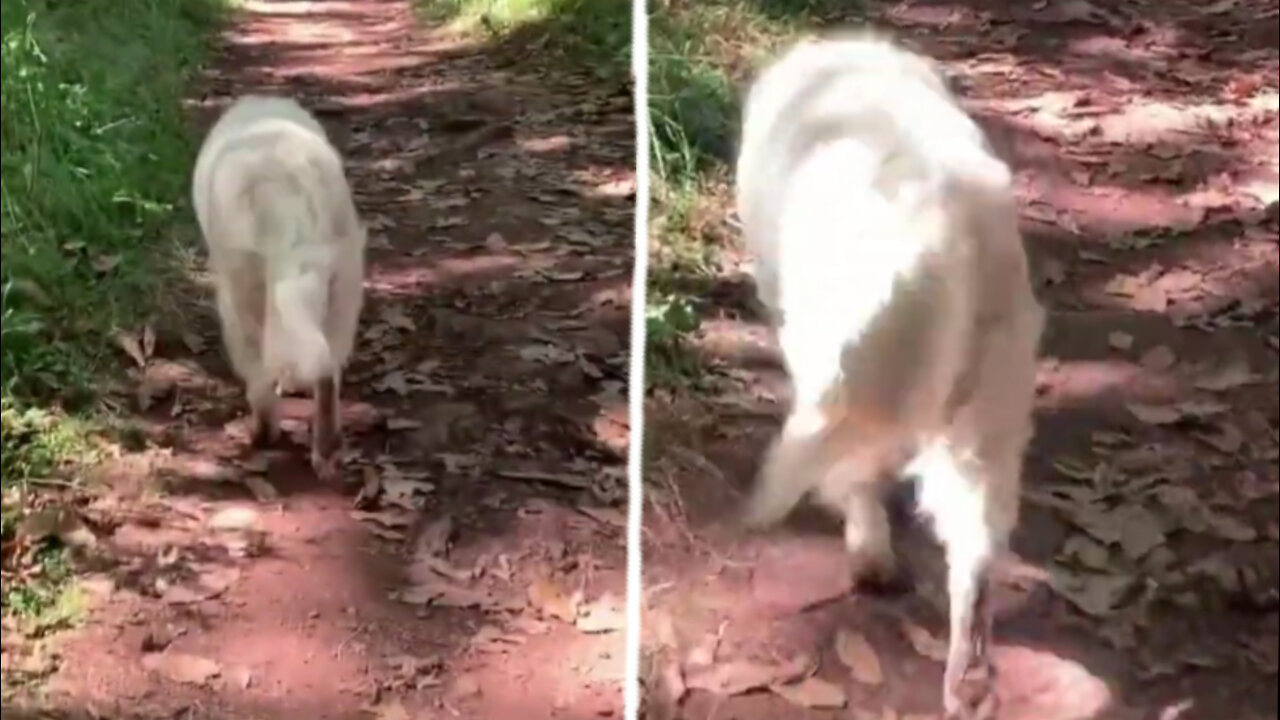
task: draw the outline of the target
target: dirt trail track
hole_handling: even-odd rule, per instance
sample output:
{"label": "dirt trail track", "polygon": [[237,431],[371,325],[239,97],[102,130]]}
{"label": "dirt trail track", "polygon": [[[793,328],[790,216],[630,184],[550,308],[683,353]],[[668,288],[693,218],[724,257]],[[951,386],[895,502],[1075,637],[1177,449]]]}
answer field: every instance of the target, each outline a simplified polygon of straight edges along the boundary
{"label": "dirt trail track", "polygon": [[346,487],[323,487],[305,464],[306,400],[287,400],[286,443],[267,455],[247,454],[242,393],[224,364],[207,291],[156,324],[157,348],[147,361],[143,426],[149,449],[125,454],[108,469],[110,490],[84,510],[98,534],[104,568],[91,585],[99,595],[85,625],[57,644],[58,663],[39,717],[242,720],[253,719],[595,718],[620,716],[623,636],[626,352],[633,240],[634,158],[630,89],[529,62],[536,49],[474,44],[422,25],[404,1],[364,0],[348,2],[249,2],[225,40],[225,49],[192,98],[202,130],[233,95],[262,91],[291,94],[319,116],[343,154],[371,240],[367,302],[355,359],[345,380]]}
{"label": "dirt trail track", "polygon": [[[1014,547],[1029,566],[1001,584],[997,658],[1006,720],[1271,720],[1276,716],[1277,582],[1277,191],[1279,190],[1276,2],[1207,3],[1061,0],[1038,2],[870,2],[871,18],[942,60],[972,110],[1017,171],[1025,237],[1051,317],[1044,345],[1036,437],[1027,462],[1024,516]],[[837,528],[820,518],[800,518],[777,536],[745,539],[725,529],[724,510],[739,500],[784,409],[786,385],[767,333],[749,310],[747,284],[728,277],[716,294],[722,314],[705,326],[700,345],[715,366],[712,398],[653,404],[646,417],[646,442],[663,450],[648,475],[645,571],[649,611],[644,628],[654,655],[649,687],[692,687],[674,716],[696,720],[933,718],[939,712],[941,667],[936,644],[911,626],[944,638],[946,601],[940,555],[918,525],[903,521],[901,545],[914,570],[918,592],[899,597],[852,594]],[[739,692],[787,676],[787,661],[798,657],[825,682],[785,693]],[[849,704],[839,711],[802,706],[836,700],[842,692]]]}

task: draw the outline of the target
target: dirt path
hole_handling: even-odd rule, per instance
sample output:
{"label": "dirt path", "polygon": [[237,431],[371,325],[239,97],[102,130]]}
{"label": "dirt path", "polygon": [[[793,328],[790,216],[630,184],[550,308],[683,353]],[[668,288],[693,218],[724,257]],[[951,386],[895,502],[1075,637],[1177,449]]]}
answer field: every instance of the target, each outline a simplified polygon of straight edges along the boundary
{"label": "dirt path", "polygon": [[[1052,317],[1044,348],[1036,440],[1027,463],[1024,519],[1014,546],[1026,563],[1001,586],[998,659],[1005,720],[1267,720],[1276,716],[1278,500],[1277,433],[1277,194],[1279,190],[1276,1],[1247,2],[924,2],[872,4],[874,17],[942,59],[1018,174],[1026,237]],[[725,510],[738,501],[779,421],[787,390],[767,333],[748,309],[749,286],[730,276],[716,294],[723,315],[706,325],[699,343],[714,366],[709,397],[652,403],[646,417],[646,440],[661,451],[649,474],[645,559],[651,717],[729,720],[808,718],[937,718],[941,670],[936,653],[946,620],[940,555],[921,530],[904,520],[901,545],[915,570],[918,592],[897,598],[852,594],[837,527],[823,518],[803,517],[775,537],[743,539],[725,528]],[[780,693],[744,691],[816,667],[820,682]],[[665,706],[671,687],[687,691],[677,711]],[[845,700],[843,710],[805,707]]]}
{"label": "dirt path", "polygon": [[529,61],[529,48],[476,45],[420,25],[404,1],[366,0],[359,2],[248,2],[203,90],[199,122],[204,128],[232,95],[256,91],[288,92],[316,111],[344,153],[361,212],[372,229],[366,312],[344,395],[348,439],[347,488],[322,487],[305,464],[306,400],[289,400],[287,428],[295,446],[255,457],[246,453],[241,392],[224,365],[207,296],[160,321],[135,402],[143,406],[136,447],[106,468],[109,489],[82,509],[103,571],[87,583],[95,597],[84,625],[40,650],[54,668],[38,706],[53,716],[144,719],[585,718],[620,717],[623,644],[626,354],[634,198],[631,90]]}

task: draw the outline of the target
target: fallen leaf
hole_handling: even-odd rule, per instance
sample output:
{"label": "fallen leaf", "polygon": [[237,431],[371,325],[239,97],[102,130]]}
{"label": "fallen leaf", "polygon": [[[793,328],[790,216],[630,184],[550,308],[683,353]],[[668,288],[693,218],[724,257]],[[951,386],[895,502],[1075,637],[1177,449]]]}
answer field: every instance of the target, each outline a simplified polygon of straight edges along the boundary
{"label": "fallen leaf", "polygon": [[97,545],[97,538],[81,519],[78,513],[68,508],[50,505],[32,512],[24,516],[17,529],[17,534],[25,544],[37,544],[47,539],[54,538],[68,547],[83,548],[91,548]]}
{"label": "fallen leaf", "polygon": [[625,529],[628,523],[626,515],[618,509],[580,506],[576,508],[578,511],[604,525],[621,529]]}
{"label": "fallen leaf", "polygon": [[435,486],[431,483],[421,479],[421,474],[412,474],[390,465],[383,465],[379,483],[382,493],[382,502],[386,505],[399,507],[411,511],[420,511],[425,505],[425,496],[434,492]]}
{"label": "fallen leaf", "polygon": [[1244,358],[1236,358],[1235,360],[1219,366],[1205,373],[1197,378],[1194,383],[1197,389],[1215,392],[1222,392],[1259,382],[1262,378],[1251,371],[1248,360]]}
{"label": "fallen leaf", "polygon": [[583,605],[579,610],[579,614],[576,621],[576,626],[579,631],[590,634],[596,634],[623,631],[627,626],[625,605],[623,601],[610,593],[606,593],[594,602]]}
{"label": "fallen leaf", "polygon": [[821,709],[842,708],[847,705],[848,699],[844,690],[839,686],[816,677],[809,677],[795,684],[775,685],[770,688],[774,693],[793,704],[805,708]]}
{"label": "fallen leaf", "polygon": [[104,275],[109,273],[115,269],[122,261],[122,256],[117,254],[111,255],[99,255],[94,257],[91,262],[91,265],[96,272]]}
{"label": "fallen leaf", "polygon": [[1223,421],[1217,424],[1214,432],[1197,432],[1193,434],[1195,438],[1228,455],[1235,455],[1244,447],[1245,439],[1243,432],[1233,423]]}
{"label": "fallen leaf", "polygon": [[1120,545],[1126,556],[1131,560],[1139,561],[1155,548],[1164,544],[1166,540],[1163,526],[1153,513],[1140,505],[1126,505],[1119,511]]}
{"label": "fallen leaf", "polygon": [[1074,573],[1055,565],[1053,588],[1079,610],[1093,617],[1105,617],[1113,614],[1123,597],[1129,593],[1136,583],[1135,579],[1129,576],[1086,573]]}
{"label": "fallen leaf", "polygon": [[935,661],[945,662],[948,654],[947,643],[935,637],[926,629],[904,618],[900,623],[903,634],[917,654]]}
{"label": "fallen leaf", "polygon": [[181,334],[181,338],[185,346],[194,354],[198,355],[203,353],[206,348],[206,342],[201,336],[193,332],[188,331]]}
{"label": "fallen leaf", "polygon": [[1163,372],[1172,368],[1177,362],[1177,357],[1173,350],[1166,346],[1161,345],[1152,348],[1142,355],[1139,362],[1142,367],[1155,372]]}
{"label": "fallen leaf", "polygon": [[1152,425],[1171,425],[1181,421],[1184,417],[1183,413],[1175,406],[1167,405],[1153,405],[1138,403],[1128,403],[1126,407],[1134,417],[1145,424]]}
{"label": "fallen leaf", "polygon": [[426,605],[464,609],[474,608],[483,609],[494,609],[500,604],[490,593],[459,585],[439,576],[415,584],[395,594],[394,599],[407,604]]}
{"label": "fallen leaf", "polygon": [[380,307],[379,318],[390,327],[397,329],[411,332],[417,329],[416,323],[407,315],[402,307],[398,305],[387,304]]}
{"label": "fallen leaf", "polygon": [[142,661],[143,666],[150,671],[158,673],[175,682],[196,685],[204,685],[221,674],[222,670],[218,663],[207,658],[183,653],[164,652],[144,655]]}
{"label": "fallen leaf", "polygon": [[114,338],[116,342],[135,363],[140,368],[144,368],[147,364],[148,356],[143,348],[141,338],[136,334],[118,329],[114,334]]}
{"label": "fallen leaf", "polygon": [[400,396],[406,396],[409,392],[408,380],[404,372],[399,370],[395,370],[388,373],[378,380],[371,383],[371,387],[378,392],[385,392],[390,391]]}
{"label": "fallen leaf", "polygon": [[715,633],[706,635],[694,647],[689,650],[685,659],[685,665],[692,667],[709,667],[715,664],[722,640],[726,625],[722,624]]}
{"label": "fallen leaf", "polygon": [[213,599],[220,596],[239,580],[241,573],[237,568],[212,568],[199,573],[194,577],[180,584],[161,587],[161,594],[166,603],[176,605],[190,605]]}
{"label": "fallen leaf", "polygon": [[1092,504],[1086,503],[1062,507],[1069,521],[1086,532],[1095,539],[1106,545],[1114,545],[1120,543],[1123,536],[1123,518],[1120,511],[1110,511]]}
{"label": "fallen leaf", "polygon": [[467,674],[455,679],[449,691],[450,697],[456,700],[471,698],[482,695],[483,686],[477,677],[471,674]]}
{"label": "fallen leaf", "polygon": [[1110,568],[1110,555],[1106,547],[1085,534],[1073,534],[1067,538],[1060,554],[1075,561],[1084,568],[1102,571]]}
{"label": "fallen leaf", "polygon": [[576,597],[565,594],[551,579],[545,577],[541,577],[532,582],[527,591],[529,604],[544,617],[557,619],[570,624],[576,623],[580,608],[580,602]]}
{"label": "fallen leaf", "polygon": [[280,497],[279,493],[276,488],[272,485],[263,477],[259,475],[249,475],[241,479],[243,483],[260,503],[269,503],[278,501]]}
{"label": "fallen leaf", "polygon": [[257,510],[251,507],[234,506],[220,510],[211,517],[209,521],[210,527],[216,530],[229,531],[256,529],[260,527],[260,516]]}
{"label": "fallen leaf", "polygon": [[1043,284],[1047,286],[1051,286],[1060,284],[1066,280],[1066,267],[1062,262],[1052,258],[1045,260],[1042,267],[1042,276]]}
{"label": "fallen leaf", "polygon": [[454,529],[453,521],[450,515],[443,515],[423,526],[416,539],[413,555],[417,558],[432,556],[447,557],[450,543]]}
{"label": "fallen leaf", "polygon": [[407,528],[412,522],[412,516],[406,513],[390,511],[374,512],[355,510],[350,513],[352,518],[362,522],[374,523],[388,529]]}
{"label": "fallen leaf", "polygon": [[690,689],[703,691],[722,696],[735,696],[793,682],[809,674],[813,666],[812,660],[803,655],[778,663],[768,663],[745,660],[731,661],[699,669],[686,675],[684,684]]}
{"label": "fallen leaf", "polygon": [[1221,513],[1210,512],[1207,519],[1209,529],[1220,538],[1236,542],[1252,542],[1258,539],[1258,532],[1250,525],[1244,521],[1235,517]]}
{"label": "fallen leaf", "polygon": [[1207,15],[1215,15],[1228,13],[1236,8],[1240,4],[1241,0],[1220,0],[1200,9],[1201,13]]}
{"label": "fallen leaf", "polygon": [[366,708],[365,712],[373,716],[374,720],[414,720],[401,701],[393,699],[389,700],[384,700],[376,705]]}
{"label": "fallen leaf", "polygon": [[485,244],[486,248],[493,252],[505,252],[508,248],[508,244],[500,233],[494,232],[486,237]]}
{"label": "fallen leaf", "polygon": [[544,364],[572,362],[577,357],[576,353],[571,352],[549,344],[541,343],[526,346],[519,351],[519,356],[523,360]]}
{"label": "fallen leaf", "polygon": [[1134,342],[1134,337],[1128,333],[1120,331],[1115,331],[1109,334],[1108,339],[1109,345],[1114,349],[1122,351],[1132,349]]}
{"label": "fallen leaf", "polygon": [[876,650],[865,636],[860,633],[841,628],[836,637],[836,652],[838,657],[850,670],[853,678],[860,683],[872,686],[879,686],[885,681],[883,670]]}

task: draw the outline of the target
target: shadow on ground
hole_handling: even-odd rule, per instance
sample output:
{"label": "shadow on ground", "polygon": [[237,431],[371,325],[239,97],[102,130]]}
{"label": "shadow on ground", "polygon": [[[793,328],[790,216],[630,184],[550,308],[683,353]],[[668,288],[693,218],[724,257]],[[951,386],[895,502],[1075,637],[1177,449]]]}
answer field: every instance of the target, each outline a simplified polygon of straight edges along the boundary
{"label": "shadow on ground", "polygon": [[313,477],[304,461],[309,401],[287,398],[281,446],[256,454],[246,448],[241,390],[223,360],[207,284],[196,272],[155,324],[156,346],[122,394],[121,454],[101,470],[106,490],[81,510],[98,540],[87,563],[96,606],[85,626],[47,645],[59,662],[38,717],[335,718],[396,717],[397,708],[485,717],[589,718],[620,711],[622,639],[618,601],[624,595],[625,409],[634,191],[631,97],[626,85],[564,64],[527,61],[538,27],[509,42],[482,44],[421,25],[404,2],[250,2],[191,103],[195,129],[203,132],[231,96],[253,92],[288,93],[317,114],[341,150],[371,239],[366,304],[355,357],[345,378],[346,486],[326,488]]}
{"label": "shadow on ground", "polygon": [[[860,12],[943,60],[970,107],[1017,172],[1024,233],[1041,296],[1052,314],[1043,347],[1036,439],[1026,461],[1024,515],[1014,546],[1020,558],[1001,585],[1000,675],[1007,720],[1275,718],[1277,620],[1277,425],[1278,277],[1276,47],[1254,30],[1258,18],[1274,17],[1275,3],[1164,4],[1065,2],[1030,4],[873,2]],[[707,305],[696,348],[703,370],[697,392],[659,390],[647,411],[646,638],[654,659],[648,686],[657,705],[671,677],[707,660],[766,664],[799,654],[820,659],[819,675],[843,687],[855,717],[934,717],[942,670],[927,644],[913,643],[903,618],[944,638],[946,604],[940,555],[919,526],[903,517],[900,549],[916,568],[917,592],[905,597],[846,596],[852,585],[834,521],[803,510],[786,529],[767,537],[739,536],[728,523],[785,411],[786,383],[768,332],[752,310],[751,285],[729,247],[721,276],[703,297]],[[842,712],[806,709],[771,692],[725,696],[693,691],[675,717],[842,718]],[[832,647],[841,628],[865,634],[884,671],[880,682],[855,683]],[[782,2],[770,11],[814,4]]]}

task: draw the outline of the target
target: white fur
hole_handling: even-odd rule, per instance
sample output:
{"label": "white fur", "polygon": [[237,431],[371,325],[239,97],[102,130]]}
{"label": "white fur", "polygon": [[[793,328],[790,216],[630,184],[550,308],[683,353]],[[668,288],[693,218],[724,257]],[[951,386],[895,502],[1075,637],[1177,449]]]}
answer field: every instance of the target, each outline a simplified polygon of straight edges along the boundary
{"label": "white fur", "polygon": [[192,191],[195,210],[209,252],[224,340],[235,370],[245,380],[251,408],[271,422],[276,385],[310,385],[339,375],[351,352],[363,299],[365,232],[360,224],[339,154],[329,142],[321,126],[300,105],[286,98],[248,96],[238,99],[207,135],[195,165]]}
{"label": "white fur", "polygon": [[920,501],[948,550],[952,604],[952,656],[948,663],[947,710],[962,713],[954,694],[967,630],[989,562],[1004,547],[1017,519],[1022,454],[1031,436],[1035,357],[1045,314],[1033,296],[1016,217],[1009,168],[993,154],[980,128],[961,110],[932,62],[875,37],[861,36],[802,42],[761,74],[748,97],[737,174],[737,199],[747,245],[756,258],[758,294],[778,325],[778,338],[794,388],[793,408],[767,458],[747,512],[750,523],[763,526],[780,520],[808,493],[845,515],[848,549],[868,568],[892,568],[888,518],[879,497],[876,481],[899,473],[921,479]]}

